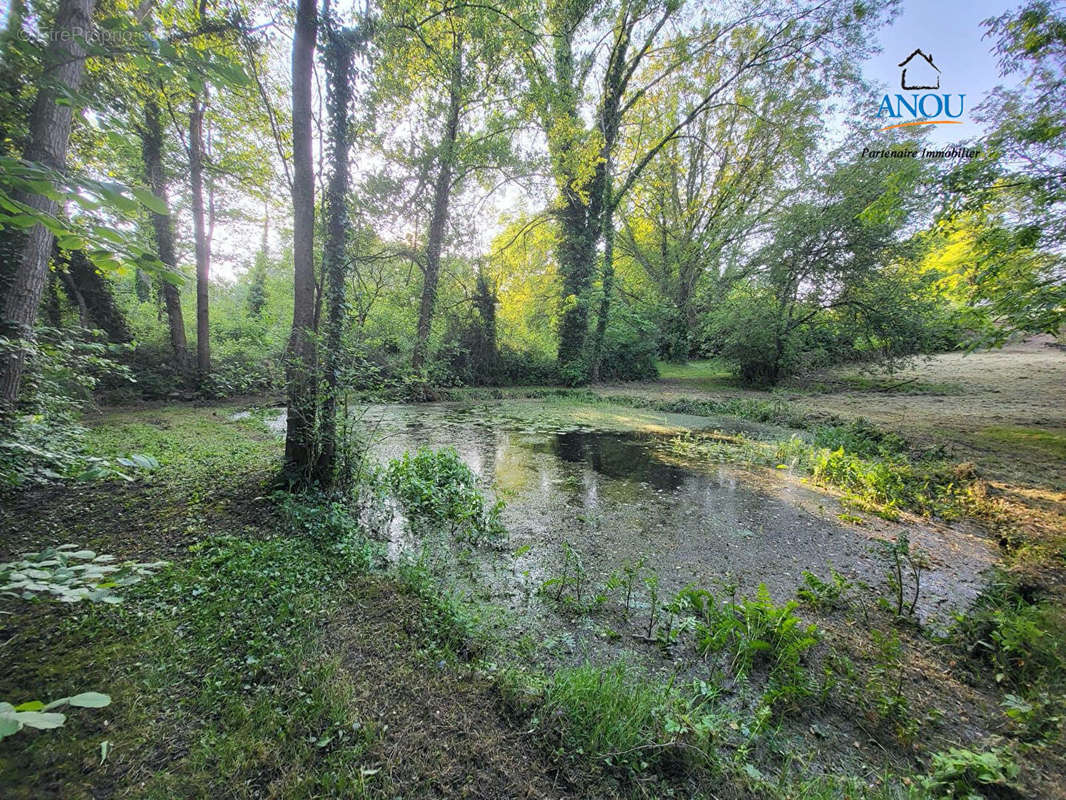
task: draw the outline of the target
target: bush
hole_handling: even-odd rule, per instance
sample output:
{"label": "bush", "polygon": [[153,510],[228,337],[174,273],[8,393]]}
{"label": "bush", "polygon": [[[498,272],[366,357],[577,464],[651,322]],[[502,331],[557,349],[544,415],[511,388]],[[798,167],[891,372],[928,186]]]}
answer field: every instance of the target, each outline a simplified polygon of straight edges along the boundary
{"label": "bush", "polygon": [[613,315],[605,333],[600,365],[600,379],[620,381],[645,380],[658,378],[657,357],[657,332],[654,323],[638,315],[622,304],[616,305]]}
{"label": "bush", "polygon": [[503,345],[498,354],[497,361],[496,382],[501,385],[552,385],[561,382],[556,362],[533,351],[519,351]]}
{"label": "bush", "polygon": [[79,422],[80,413],[90,400],[94,389],[102,379],[131,381],[130,371],[115,361],[126,349],[123,345],[106,344],[101,340],[102,332],[70,333],[50,328],[40,328],[33,343],[19,342],[0,336],[0,355],[19,347],[25,351],[26,363],[18,408],[0,433],[0,487],[9,487],[84,474],[94,461],[85,452],[84,437],[86,432]]}
{"label": "bush", "polygon": [[719,355],[733,363],[736,373],[745,383],[756,386],[770,386],[793,372],[799,361],[800,343],[797,335],[778,337],[779,318],[777,305],[770,291],[743,284],[729,293],[718,310],[708,318],[702,333],[705,351]]}

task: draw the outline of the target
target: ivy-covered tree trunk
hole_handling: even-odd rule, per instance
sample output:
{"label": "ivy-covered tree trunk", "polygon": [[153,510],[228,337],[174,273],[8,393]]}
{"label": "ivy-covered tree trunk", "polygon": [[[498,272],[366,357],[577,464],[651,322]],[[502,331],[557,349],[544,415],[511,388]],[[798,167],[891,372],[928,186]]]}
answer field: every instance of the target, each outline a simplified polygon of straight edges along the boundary
{"label": "ivy-covered tree trunk", "polygon": [[596,212],[575,194],[564,198],[562,208],[556,213],[559,224],[559,240],[556,250],[556,257],[562,280],[562,301],[557,358],[564,377],[569,382],[581,382],[585,379],[584,354],[588,325],[588,297],[595,269],[595,259],[598,230],[588,222]]}
{"label": "ivy-covered tree trunk", "polygon": [[602,214],[602,235],[604,243],[602,260],[601,281],[602,294],[599,308],[590,361],[590,380],[595,382],[600,380],[600,369],[605,337],[609,316],[614,274],[613,256],[614,234],[614,219],[611,193],[612,185],[610,170],[610,163],[608,160],[604,184],[604,206]]}
{"label": "ivy-covered tree trunk", "polygon": [[472,354],[476,375],[482,383],[490,383],[496,377],[498,364],[498,352],[496,314],[497,294],[495,285],[491,285],[482,267],[478,268],[473,303],[478,315],[478,336]]}
{"label": "ivy-covered tree trunk", "polygon": [[[632,30],[638,19],[624,6],[615,24],[613,40],[607,63],[594,131],[588,131],[579,111],[580,88],[575,73],[573,42],[577,21],[564,14],[554,40],[555,101],[552,105],[552,117],[563,134],[549,134],[549,147],[552,151],[553,168],[561,194],[561,206],[557,214],[561,229],[556,259],[563,279],[563,303],[559,335],[558,361],[564,380],[573,383],[583,382],[597,372],[602,340],[598,330],[591,353],[586,353],[590,294],[596,271],[598,242],[603,232],[604,218],[615,201],[608,183],[608,164],[613,155],[621,120],[621,102],[628,83],[645,48],[633,63],[627,60]],[[605,326],[609,305],[600,304],[600,318]],[[593,164],[585,164],[580,153],[591,149]]]}
{"label": "ivy-covered tree trunk", "polygon": [[294,292],[293,324],[287,352],[287,382],[288,386],[285,461],[285,472],[291,482],[307,481],[314,464],[314,444],[316,401],[314,326],[315,314],[314,237],[314,176],[312,134],[312,90],[313,64],[317,26],[315,0],[297,0],[296,17],[292,48],[293,230]]}
{"label": "ivy-covered tree trunk", "polygon": [[346,32],[334,30],[331,19],[326,19],[327,39],[325,54],[330,173],[326,194],[326,238],[322,268],[325,274],[326,327],[323,357],[324,380],[319,417],[319,451],[314,477],[321,486],[328,486],[334,483],[337,442],[337,405],[345,306],[345,269],[348,222],[347,201],[349,186],[349,110],[352,92],[351,79],[352,48]]}
{"label": "ivy-covered tree trunk", "polygon": [[[46,67],[30,118],[29,139],[25,154],[27,160],[41,163],[57,171],[64,171],[72,121],[72,104],[57,102],[61,94],[78,91],[82,82],[86,52],[79,35],[89,29],[95,0],[60,0],[54,30],[45,53]],[[39,224],[28,230],[19,249],[18,265],[2,300],[0,332],[19,339],[31,338],[47,276],[48,264],[54,238],[52,232]],[[0,358],[0,410],[13,408],[17,400],[26,355],[21,348]],[[37,211],[54,216],[58,208],[56,201],[39,194],[18,198]]]}
{"label": "ivy-covered tree trunk", "polygon": [[452,72],[449,84],[449,108],[439,152],[438,171],[434,187],[433,204],[428,234],[423,284],[412,365],[416,369],[421,369],[426,359],[440,274],[440,262],[448,215],[456,146],[459,130],[462,95],[462,32],[457,32],[453,38]]}
{"label": "ivy-covered tree trunk", "polygon": [[[142,155],[148,183],[154,194],[166,203],[168,194],[163,162],[163,131],[159,106],[153,98],[145,101],[143,126],[140,131],[142,143]],[[162,280],[162,289],[175,365],[180,373],[187,377],[189,364],[188,349],[179,288],[168,280]],[[152,211],[150,214],[159,261],[170,271],[176,271],[176,259],[173,230],[170,215]]]}

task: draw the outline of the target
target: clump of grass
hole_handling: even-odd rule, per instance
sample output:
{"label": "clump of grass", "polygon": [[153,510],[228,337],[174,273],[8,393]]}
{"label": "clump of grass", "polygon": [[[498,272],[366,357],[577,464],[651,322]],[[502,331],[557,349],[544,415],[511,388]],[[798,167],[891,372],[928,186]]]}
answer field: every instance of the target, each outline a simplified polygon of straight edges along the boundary
{"label": "clump of grass", "polygon": [[660,758],[665,751],[676,745],[676,738],[667,733],[666,726],[677,700],[671,688],[648,680],[622,661],[605,668],[589,665],[560,669],[549,677],[544,688],[542,705],[538,717],[538,725],[551,733],[558,743],[560,753],[575,758],[590,759],[604,766],[629,770],[642,770]]}

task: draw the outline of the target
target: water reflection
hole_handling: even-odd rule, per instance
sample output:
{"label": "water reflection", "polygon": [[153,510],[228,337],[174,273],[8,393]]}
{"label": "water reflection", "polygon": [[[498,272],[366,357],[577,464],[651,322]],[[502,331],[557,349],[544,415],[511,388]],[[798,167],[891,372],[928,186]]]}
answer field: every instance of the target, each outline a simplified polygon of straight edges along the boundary
{"label": "water reflection", "polygon": [[[734,584],[747,594],[764,582],[779,601],[793,596],[805,569],[826,576],[829,564],[851,577],[877,583],[883,571],[869,552],[872,538],[893,535],[896,527],[876,519],[861,528],[843,525],[835,517],[841,510],[835,500],[774,471],[751,471],[732,465],[679,465],[668,452],[666,437],[643,433],[565,429],[552,431],[490,416],[482,406],[476,412],[438,405],[381,407],[376,411],[380,435],[374,449],[380,458],[392,458],[421,446],[452,446],[480,477],[503,493],[508,504],[503,518],[511,537],[511,550],[528,547],[512,574],[527,573],[534,582],[552,577],[560,568],[564,540],[580,554],[592,582],[598,584],[624,563],[643,559],[660,578],[664,591],[673,591],[691,582],[706,586]],[[911,538],[934,555],[927,609],[969,603],[981,585],[980,572],[992,563],[992,550],[981,540],[941,529],[911,528]],[[497,589],[501,597],[519,597],[521,590],[506,580]]]}
{"label": "water reflection", "polygon": [[[870,553],[872,539],[894,537],[900,527],[874,518],[861,527],[839,523],[837,515],[842,509],[834,499],[774,470],[753,471],[729,464],[684,464],[669,452],[664,435],[591,430],[588,419],[560,422],[558,407],[549,415],[533,402],[517,418],[513,404],[460,406],[446,404],[372,407],[366,417],[375,456],[385,461],[421,447],[453,447],[486,484],[494,486],[508,503],[503,520],[510,534],[510,551],[526,551],[502,574],[494,574],[496,597],[514,605],[529,598],[529,587],[558,573],[564,541],[580,554],[594,586],[624,563],[644,559],[668,593],[692,582],[706,587],[728,583],[749,594],[764,582],[779,601],[792,597],[805,569],[826,576],[829,563],[847,576],[876,584],[883,580],[883,570]],[[946,612],[972,602],[983,582],[982,573],[994,562],[994,548],[983,538],[940,526],[909,526],[910,539],[932,555],[932,569],[923,581],[927,592],[921,603],[923,613]],[[394,552],[413,543],[397,535],[390,549]]]}

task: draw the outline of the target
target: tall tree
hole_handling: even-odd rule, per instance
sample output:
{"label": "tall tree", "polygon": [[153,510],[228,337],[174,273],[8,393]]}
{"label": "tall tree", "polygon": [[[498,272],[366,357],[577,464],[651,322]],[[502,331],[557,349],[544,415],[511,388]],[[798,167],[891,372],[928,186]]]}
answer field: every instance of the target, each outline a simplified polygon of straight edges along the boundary
{"label": "tall tree", "polygon": [[459,130],[463,83],[463,32],[461,27],[453,27],[451,37],[447,115],[437,157],[437,173],[434,183],[433,197],[424,264],[424,275],[412,364],[415,369],[421,369],[426,357],[440,273],[440,262],[449,210],[449,204],[452,187],[452,176]]}
{"label": "tall tree", "polygon": [[319,414],[318,455],[314,478],[321,486],[333,485],[336,471],[337,433],[337,404],[342,356],[342,344],[346,307],[345,303],[348,220],[348,196],[350,180],[349,153],[350,108],[352,96],[352,62],[354,49],[369,28],[369,21],[364,20],[362,29],[339,28],[331,12],[329,0],[324,0],[322,25],[326,32],[323,53],[326,75],[328,127],[328,155],[330,171],[326,193],[326,240],[322,263],[325,281],[326,320],[323,359],[324,377]]}
{"label": "tall tree", "polygon": [[[57,12],[53,35],[46,51],[46,70],[31,113],[28,144],[25,153],[26,160],[40,163],[58,172],[64,171],[74,109],[65,97],[78,91],[83,77],[86,53],[83,35],[90,27],[94,0],[61,0]],[[1,324],[4,332],[19,338],[31,338],[47,276],[48,264],[54,238],[52,231],[38,222],[27,233],[20,251],[17,269],[3,299]],[[0,410],[11,409],[17,401],[26,353],[20,348],[0,357]],[[59,207],[55,199],[38,194],[18,198],[37,211],[53,217]]]}
{"label": "tall tree", "polygon": [[[189,172],[193,219],[196,266],[196,299],[197,364],[198,380],[202,383],[210,372],[209,298],[210,252],[205,215],[203,167],[204,147],[203,139],[204,107],[207,92],[206,85],[202,93],[193,92],[189,117]],[[199,0],[198,17],[203,20],[206,5],[205,0]]]}
{"label": "tall tree", "polygon": [[509,0],[489,6],[454,4],[435,0],[429,4],[407,0],[385,0],[382,9],[370,106],[384,164],[364,180],[359,205],[367,216],[404,233],[404,245],[392,248],[417,266],[422,274],[411,363],[420,369],[430,357],[430,340],[448,263],[447,249],[462,240],[464,220],[453,209],[480,189],[490,194],[497,179],[509,180],[514,163],[515,113],[509,102],[517,75],[515,51],[519,41],[511,27],[500,23],[516,0]]}
{"label": "tall tree", "polygon": [[[563,284],[558,360],[565,379],[576,382],[588,379],[601,352],[613,276],[613,263],[597,256],[603,232],[612,227],[614,210],[660,151],[710,108],[742,102],[733,90],[743,76],[753,72],[775,70],[785,73],[817,68],[820,59],[842,58],[846,66],[863,51],[863,25],[879,9],[837,0],[804,6],[772,1],[745,8],[732,17],[725,14],[697,21],[683,19],[678,0],[621,0],[613,5],[600,0],[547,0],[543,15],[550,46],[546,52],[533,50],[530,65],[531,102],[546,136],[558,198],[554,209],[560,232],[556,254]],[[684,98],[685,106],[626,166],[616,162],[617,145],[626,120],[639,111],[642,98],[663,80],[683,69],[703,70],[708,77],[700,92]],[[591,295],[597,263],[601,264],[603,298],[591,355],[586,349]],[[591,110],[584,99],[591,93],[594,99]]]}
{"label": "tall tree", "polygon": [[[669,359],[686,360],[697,337],[701,308],[721,297],[734,282],[744,277],[744,252],[748,242],[766,226],[770,213],[795,189],[799,173],[811,153],[816,153],[817,139],[822,130],[820,101],[825,91],[808,77],[786,83],[766,78],[744,82],[743,92],[749,99],[743,104],[709,111],[691,124],[687,132],[664,148],[619,206],[619,260],[636,265],[655,291],[661,333],[660,354]],[[645,119],[663,119],[675,114],[679,87],[668,86],[647,104]],[[623,151],[647,146],[639,124],[634,126],[633,145],[623,144]]]}
{"label": "tall tree", "polygon": [[1023,76],[1016,88],[997,87],[978,109],[978,117],[986,126],[980,156],[959,166],[950,177],[946,207],[948,227],[961,231],[969,228],[971,259],[968,271],[969,303],[993,319],[975,344],[1002,344],[1014,332],[1058,334],[1066,323],[1066,164],[1062,156],[1066,149],[1066,16],[1061,5],[1041,0],[1031,0],[1019,8],[984,22],[994,42],[993,52],[999,56],[1002,76]]}
{"label": "tall tree", "polygon": [[[142,155],[147,182],[153,193],[165,203],[168,195],[167,183],[164,166],[164,137],[159,104],[153,96],[145,100],[143,121],[139,131],[142,145]],[[180,373],[187,376],[189,365],[188,349],[179,288],[172,280],[163,278],[161,291],[163,295],[175,365]],[[150,212],[153,234],[159,260],[169,272],[176,273],[177,269],[173,227],[170,214],[154,210]]]}
{"label": "tall tree", "polygon": [[318,24],[315,0],[297,0],[291,64],[292,73],[293,211],[294,310],[292,330],[288,347],[287,373],[288,395],[285,458],[285,471],[291,482],[307,481],[314,466],[314,441],[316,404],[314,323],[315,317],[314,232],[314,171],[312,129],[312,89],[315,46]]}

